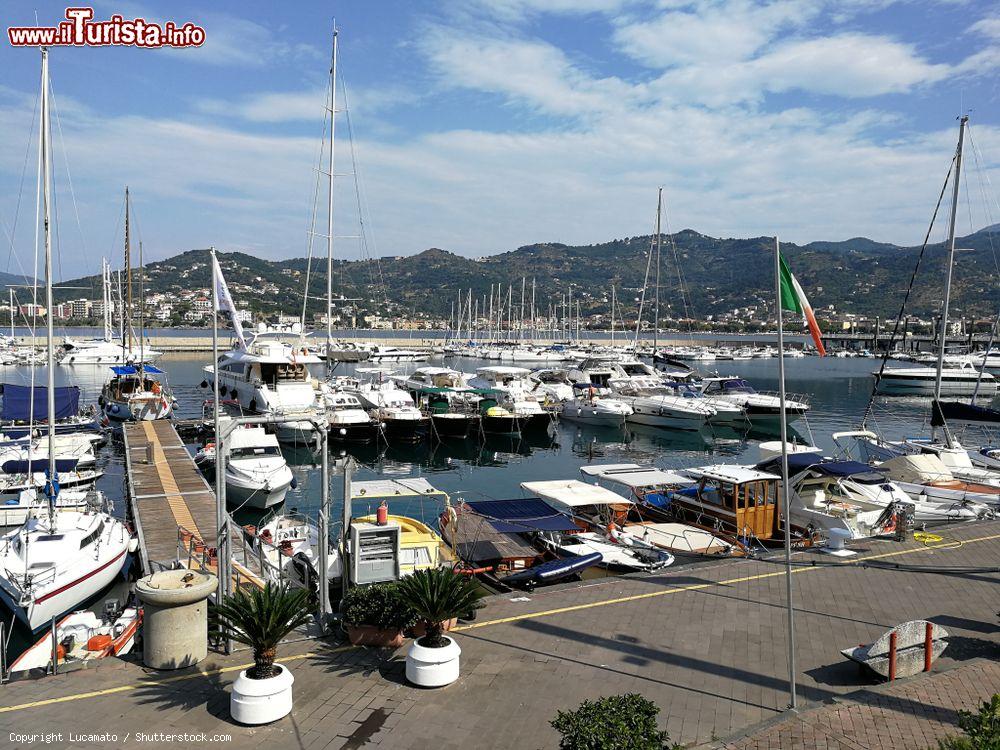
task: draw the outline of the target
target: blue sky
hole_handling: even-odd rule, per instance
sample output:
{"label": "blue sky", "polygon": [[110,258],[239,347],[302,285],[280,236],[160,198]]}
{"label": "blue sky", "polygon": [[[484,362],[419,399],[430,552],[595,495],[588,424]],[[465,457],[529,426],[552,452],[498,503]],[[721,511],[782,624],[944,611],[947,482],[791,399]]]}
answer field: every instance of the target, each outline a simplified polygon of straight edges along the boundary
{"label": "blue sky", "polygon": [[[119,255],[122,190],[131,185],[146,256],[152,260],[208,244],[276,259],[305,255],[322,128],[332,17],[336,15],[363,196],[370,255],[409,255],[434,246],[474,257],[540,241],[589,243],[651,231],[657,186],[663,185],[670,229],[689,227],[716,237],[778,235],[797,242],[858,236],[909,244],[920,242],[954,147],[957,114],[971,109],[974,144],[959,231],[1000,220],[1000,5],[993,2],[894,2],[890,0],[471,0],[424,3],[352,0],[341,2],[97,3],[94,14],[199,23],[208,37],[201,49],[55,48],[49,58],[59,120],[54,124],[60,269],[65,277],[98,271],[101,255]],[[11,48],[4,38],[0,51],[0,216],[11,272],[32,263],[35,176],[31,121],[38,88],[38,52]],[[41,1],[0,10],[3,26],[57,23],[66,5]],[[358,234],[354,180],[340,176],[335,194],[337,235]],[[352,171],[345,119],[338,120],[337,173]],[[335,253],[355,259],[363,252],[358,240],[341,239]]]}

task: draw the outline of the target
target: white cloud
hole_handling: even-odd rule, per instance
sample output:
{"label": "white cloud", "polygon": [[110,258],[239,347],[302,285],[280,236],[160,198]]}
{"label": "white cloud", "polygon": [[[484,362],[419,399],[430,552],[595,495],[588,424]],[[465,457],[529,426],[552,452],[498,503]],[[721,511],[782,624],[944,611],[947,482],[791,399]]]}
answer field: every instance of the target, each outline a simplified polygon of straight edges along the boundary
{"label": "white cloud", "polygon": [[624,53],[655,69],[700,62],[714,64],[747,59],[769,42],[784,28],[797,28],[817,16],[823,6],[819,0],[786,0],[765,4],[744,0],[705,1],[687,4],[650,19],[629,19],[619,23],[614,33],[614,39]]}
{"label": "white cloud", "polygon": [[1000,16],[994,16],[981,19],[968,28],[970,32],[982,35],[996,40],[1000,40]]}

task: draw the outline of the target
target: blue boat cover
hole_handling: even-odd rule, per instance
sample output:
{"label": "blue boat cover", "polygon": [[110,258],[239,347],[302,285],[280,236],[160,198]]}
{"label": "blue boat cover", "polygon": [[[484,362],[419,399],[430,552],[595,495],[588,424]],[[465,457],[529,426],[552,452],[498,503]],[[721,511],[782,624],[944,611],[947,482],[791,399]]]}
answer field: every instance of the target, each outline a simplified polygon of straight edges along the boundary
{"label": "blue boat cover", "polygon": [[555,581],[597,564],[604,560],[601,552],[594,552],[588,554],[570,558],[553,560],[522,570],[517,571],[502,578],[504,582],[542,581]]}
{"label": "blue boat cover", "polygon": [[532,531],[567,531],[578,530],[577,526],[565,515],[556,511],[550,506],[538,498],[479,501],[467,501],[468,507],[474,512],[485,517],[499,533],[524,533]]}
{"label": "blue boat cover", "polygon": [[[47,458],[37,458],[30,461],[24,460],[9,460],[0,465],[0,471],[6,474],[16,474],[43,473],[47,471],[49,467],[49,462]],[[67,472],[75,470],[78,462],[78,459],[56,459],[56,472]]]}
{"label": "blue boat cover", "polygon": [[[47,387],[38,385],[34,387],[10,384],[3,384],[3,405],[0,411],[0,419],[15,421],[27,421],[32,414],[32,399],[34,402],[33,417],[35,421],[44,421],[48,419],[47,404]],[[79,411],[80,388],[76,386],[55,387],[55,416],[57,420],[75,416]]]}
{"label": "blue boat cover", "polygon": [[[133,375],[137,374],[137,368],[132,365],[126,365],[122,366],[112,366],[110,369],[117,375]],[[153,365],[147,364],[142,366],[143,372],[149,374],[163,374],[163,371]]]}

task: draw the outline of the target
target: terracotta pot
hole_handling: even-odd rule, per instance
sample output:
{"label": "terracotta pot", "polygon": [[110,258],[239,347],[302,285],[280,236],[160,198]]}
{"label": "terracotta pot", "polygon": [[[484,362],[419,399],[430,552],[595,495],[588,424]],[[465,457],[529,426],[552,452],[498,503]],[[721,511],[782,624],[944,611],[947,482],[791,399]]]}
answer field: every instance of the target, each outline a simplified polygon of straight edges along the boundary
{"label": "terracotta pot", "polygon": [[405,638],[401,629],[383,629],[368,625],[347,625],[346,628],[349,640],[352,645],[360,645],[387,648],[397,648],[403,645]]}
{"label": "terracotta pot", "polygon": [[[427,634],[426,627],[424,622],[420,621],[411,628],[412,633],[414,638],[420,638]],[[444,631],[450,631],[457,623],[457,618],[453,618],[442,623]]]}

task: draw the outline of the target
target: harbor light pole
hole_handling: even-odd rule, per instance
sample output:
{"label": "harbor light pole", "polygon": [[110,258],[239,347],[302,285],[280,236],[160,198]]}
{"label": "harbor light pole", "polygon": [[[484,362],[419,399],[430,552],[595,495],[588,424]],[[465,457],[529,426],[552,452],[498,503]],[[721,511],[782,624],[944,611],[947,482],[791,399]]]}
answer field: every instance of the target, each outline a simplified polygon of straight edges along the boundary
{"label": "harbor light pole", "polygon": [[780,244],[778,237],[775,237],[774,261],[775,269],[776,314],[777,322],[779,401],[780,416],[782,511],[784,515],[784,545],[785,549],[788,663],[789,710],[797,710],[795,646],[794,615],[791,558],[791,529],[788,457],[786,400],[783,337],[783,315],[781,297],[781,273]]}

